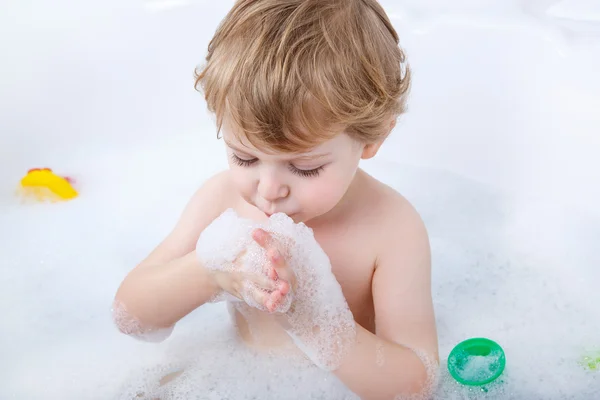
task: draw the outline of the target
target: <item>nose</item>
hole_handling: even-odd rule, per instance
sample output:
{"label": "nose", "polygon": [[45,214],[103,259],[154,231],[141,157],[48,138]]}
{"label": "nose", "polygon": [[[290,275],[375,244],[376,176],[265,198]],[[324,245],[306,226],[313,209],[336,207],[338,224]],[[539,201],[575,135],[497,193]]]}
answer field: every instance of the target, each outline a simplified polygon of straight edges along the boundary
{"label": "nose", "polygon": [[266,171],[260,175],[258,186],[258,193],[264,201],[273,202],[284,198],[289,195],[289,187],[277,177],[275,173],[268,171]]}

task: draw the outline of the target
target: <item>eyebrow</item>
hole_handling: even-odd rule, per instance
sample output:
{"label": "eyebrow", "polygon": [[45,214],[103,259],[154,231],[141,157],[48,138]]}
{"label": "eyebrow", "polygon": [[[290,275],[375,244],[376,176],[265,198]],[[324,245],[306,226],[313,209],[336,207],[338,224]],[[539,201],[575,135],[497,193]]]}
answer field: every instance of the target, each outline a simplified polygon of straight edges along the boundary
{"label": "eyebrow", "polygon": [[[295,157],[291,157],[291,159],[298,160],[306,161],[315,160],[327,157],[328,156],[332,154],[330,153],[322,153],[324,154],[304,155],[299,155]],[[246,150],[243,150],[237,147],[226,140],[224,140],[227,146],[236,151],[250,155]]]}

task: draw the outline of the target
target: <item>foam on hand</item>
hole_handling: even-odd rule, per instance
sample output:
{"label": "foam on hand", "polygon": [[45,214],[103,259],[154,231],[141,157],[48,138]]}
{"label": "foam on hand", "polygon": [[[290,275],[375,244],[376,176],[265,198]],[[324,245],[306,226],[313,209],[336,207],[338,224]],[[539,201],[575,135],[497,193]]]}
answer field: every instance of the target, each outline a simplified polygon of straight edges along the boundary
{"label": "foam on hand", "polygon": [[[354,319],[339,285],[332,271],[329,259],[315,239],[312,230],[303,224],[295,224],[292,219],[284,214],[275,214],[265,223],[258,223],[240,218],[233,210],[227,210],[202,232],[196,248],[198,256],[208,270],[230,271],[237,270],[250,273],[264,274],[263,267],[269,263],[265,250],[252,239],[252,231],[261,228],[270,233],[275,240],[279,250],[286,258],[287,263],[296,276],[297,284],[293,291],[285,296],[285,300],[275,311],[286,315],[286,331],[302,351],[320,368],[328,370],[335,370],[355,342],[356,331]],[[250,305],[266,312],[265,306],[256,303],[250,295],[244,294],[244,300]],[[222,295],[216,300],[223,300]]]}
{"label": "foam on hand", "polygon": [[[266,227],[241,218],[232,210],[227,210],[202,232],[196,247],[197,255],[206,269],[214,271],[237,272],[265,276],[264,267],[269,264],[265,250],[252,239],[252,230]],[[241,292],[244,302],[253,307],[264,311],[268,311],[264,305],[258,302],[252,294],[254,289],[263,290],[248,278],[243,284]],[[276,307],[275,312],[284,313],[288,311],[293,299],[293,293],[289,292]],[[217,295],[211,302],[218,302],[226,300],[233,301],[243,301],[224,292]]]}

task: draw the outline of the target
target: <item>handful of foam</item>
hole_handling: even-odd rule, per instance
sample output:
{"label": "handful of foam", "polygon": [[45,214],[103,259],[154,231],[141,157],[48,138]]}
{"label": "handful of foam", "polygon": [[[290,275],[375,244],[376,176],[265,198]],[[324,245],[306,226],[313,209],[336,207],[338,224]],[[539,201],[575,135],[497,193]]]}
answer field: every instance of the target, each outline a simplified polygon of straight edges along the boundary
{"label": "handful of foam", "polygon": [[[260,227],[270,233],[275,240],[280,251],[286,258],[287,263],[296,276],[297,285],[293,292],[288,293],[275,311],[286,315],[286,323],[284,328],[300,349],[319,367],[329,370],[337,369],[345,355],[354,343],[356,334],[354,318],[348,306],[340,286],[332,272],[329,258],[315,240],[312,230],[303,224],[295,224],[292,219],[284,214],[275,214],[265,223],[258,223],[241,218],[232,210],[227,210],[202,232],[196,247],[198,257],[207,269],[225,271],[240,271],[263,275],[263,267],[269,263],[265,250],[252,239],[252,231]],[[250,306],[266,311],[264,306],[255,302],[251,296],[244,295],[244,301]],[[224,300],[223,296],[216,300]]]}
{"label": "handful of foam", "polygon": [[[266,229],[265,224],[258,224],[239,218],[234,210],[228,209],[202,232],[196,247],[197,255],[207,270],[246,273],[256,275],[265,275],[264,269],[269,263],[265,250],[252,239],[252,231],[258,228]],[[251,293],[251,289],[261,289],[250,280],[246,280],[241,292],[244,302],[253,307],[267,312],[266,307],[255,300]],[[289,310],[293,297],[293,293],[289,292],[275,310],[275,312],[284,313]],[[226,300],[236,302],[241,300],[227,293],[221,293],[211,302],[217,302]],[[282,214],[285,218],[289,218]]]}

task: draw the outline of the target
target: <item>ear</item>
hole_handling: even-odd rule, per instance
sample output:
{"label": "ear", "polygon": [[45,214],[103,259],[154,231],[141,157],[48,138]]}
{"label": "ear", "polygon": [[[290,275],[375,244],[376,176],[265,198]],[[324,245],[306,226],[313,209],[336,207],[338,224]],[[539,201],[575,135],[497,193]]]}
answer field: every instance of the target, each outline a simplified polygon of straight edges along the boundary
{"label": "ear", "polygon": [[[365,145],[361,158],[364,159],[369,159],[375,156],[379,150],[385,139],[385,138],[384,138],[379,141],[374,143]],[[388,135],[386,135],[386,139],[393,129],[396,125],[396,119],[393,119],[391,123],[390,124]]]}
{"label": "ear", "polygon": [[383,143],[384,140],[380,140],[380,141],[370,144],[365,145],[361,156],[362,159],[369,159],[375,156]]}

